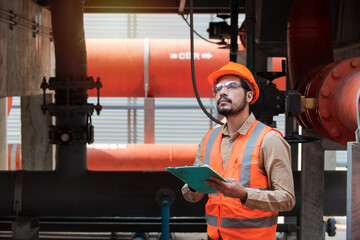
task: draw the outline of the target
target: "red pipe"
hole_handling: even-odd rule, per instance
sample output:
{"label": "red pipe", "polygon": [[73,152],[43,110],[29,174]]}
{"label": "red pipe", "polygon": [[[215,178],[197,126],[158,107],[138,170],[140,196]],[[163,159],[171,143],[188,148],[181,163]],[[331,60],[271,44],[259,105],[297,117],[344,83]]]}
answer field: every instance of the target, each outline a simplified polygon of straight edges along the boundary
{"label": "red pipe", "polygon": [[[315,73],[311,72],[308,74],[307,83],[304,88],[304,96],[307,98],[315,98],[317,104],[316,109],[307,109],[299,118],[301,122],[306,124],[305,127],[311,127],[324,136],[332,140],[345,145],[350,141],[355,141],[355,131],[357,128],[356,103],[360,100],[357,98],[357,93],[360,88],[360,58],[354,58],[336,62],[321,66]],[[304,85],[301,82],[300,86]]]}
{"label": "red pipe", "polygon": [[12,106],[12,102],[13,98],[11,97],[7,97],[7,116],[9,116]]}
{"label": "red pipe", "polygon": [[[338,87],[338,91],[336,92],[334,97],[335,103],[335,109],[339,116],[343,116],[341,119],[344,126],[348,129],[353,130],[352,133],[358,128],[357,124],[356,105],[360,103],[359,99],[355,99],[360,88],[360,72],[357,72],[352,75],[347,77]],[[344,103],[349,106],[344,108]]]}
{"label": "red pipe", "polygon": [[21,170],[21,145],[19,144],[8,144],[8,170]]}
{"label": "red pipe", "polygon": [[92,148],[88,148],[88,166],[89,170],[136,171],[164,171],[166,167],[173,167],[183,165],[193,165],[197,148],[197,144],[117,144],[94,144]]}
{"label": "red pipe", "polygon": [[332,62],[333,60],[331,25],[331,20],[327,5],[325,0],[295,0],[289,17],[287,33],[288,51],[288,57],[290,80],[292,89],[298,89],[299,84],[304,81],[305,77],[310,70],[320,65]]}
{"label": "red pipe", "polygon": [[[86,40],[87,54],[88,76],[100,76],[103,86],[100,92],[102,97],[145,97],[144,83],[146,66],[145,61],[148,61],[148,80],[149,86],[147,96],[152,97],[195,97],[191,81],[190,58],[189,42],[185,39],[179,39],[175,40],[167,39],[91,39]],[[212,93],[211,88],[206,79],[209,74],[228,62],[229,49],[219,49],[218,45],[208,43],[202,40],[195,40],[195,65],[197,85],[201,97],[212,97]],[[95,96],[95,91],[89,91],[89,95]],[[146,57],[147,48],[149,58]]]}
{"label": "red pipe", "polygon": [[325,137],[345,145],[350,141],[355,139],[355,131],[357,127],[357,117],[355,112],[357,99],[356,100],[357,92],[360,88],[359,72],[360,58],[357,58],[335,62],[333,62],[332,37],[331,30],[331,18],[325,0],[295,0],[289,19],[288,26],[288,54],[290,81],[292,89],[296,89],[306,98],[314,98],[317,105],[315,109],[307,109],[298,119],[301,125],[306,128],[312,128]]}
{"label": "red pipe", "polygon": [[[89,170],[100,171],[164,171],[166,167],[173,167],[183,165],[193,165],[198,145],[196,144],[114,144],[93,144],[87,147],[87,162]],[[8,160],[9,170],[21,170],[21,144],[8,144]]]}

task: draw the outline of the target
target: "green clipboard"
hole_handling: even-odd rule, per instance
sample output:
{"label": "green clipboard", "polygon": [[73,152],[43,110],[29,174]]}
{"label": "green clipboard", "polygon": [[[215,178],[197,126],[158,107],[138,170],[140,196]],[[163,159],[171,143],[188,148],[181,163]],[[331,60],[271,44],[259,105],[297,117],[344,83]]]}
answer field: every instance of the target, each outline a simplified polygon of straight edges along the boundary
{"label": "green clipboard", "polygon": [[207,165],[203,165],[201,166],[191,166],[169,167],[165,169],[167,170],[184,182],[188,184],[191,188],[195,189],[197,192],[206,194],[211,193],[217,192],[217,190],[211,187],[205,183],[205,180],[210,180],[210,176],[213,176],[226,182],[228,182],[223,178],[209,166]]}

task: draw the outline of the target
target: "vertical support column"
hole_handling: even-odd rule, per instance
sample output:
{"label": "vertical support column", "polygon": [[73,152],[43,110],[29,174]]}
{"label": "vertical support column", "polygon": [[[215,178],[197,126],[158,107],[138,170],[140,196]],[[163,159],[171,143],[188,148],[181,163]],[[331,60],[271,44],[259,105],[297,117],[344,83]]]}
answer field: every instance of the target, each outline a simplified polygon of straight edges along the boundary
{"label": "vertical support column", "polygon": [[[74,129],[82,129],[83,133],[77,133],[80,139],[78,144],[60,144],[56,145],[56,173],[64,177],[76,177],[84,174],[87,170],[87,156],[85,139],[88,119],[87,106],[87,64],[83,18],[84,10],[84,1],[78,0],[69,0],[55,1],[51,1],[51,13],[52,27],[55,47],[56,67],[56,77],[53,84],[55,92],[55,107],[63,109],[55,114],[56,122],[56,127],[62,131],[61,135],[66,140],[74,133]],[[71,82],[77,83],[71,86]]]}
{"label": "vertical support column", "polygon": [[347,146],[348,151],[347,160],[347,216],[346,239],[351,240],[360,239],[360,224],[359,226],[360,218],[360,184],[359,186],[360,178],[360,142],[349,142]]}
{"label": "vertical support column", "polygon": [[246,38],[246,42],[247,62],[247,67],[255,76],[255,1],[251,0],[247,0],[245,1],[246,11]]}
{"label": "vertical support column", "polygon": [[[43,102],[43,97],[40,95],[21,97],[21,126],[22,158],[21,156],[22,161],[21,165],[23,170],[53,170],[52,162],[53,164],[52,155],[52,147],[49,143],[48,136],[48,128],[51,123],[51,118],[48,114],[44,115],[41,110],[40,106]],[[51,94],[46,95],[46,102],[51,102]]]}
{"label": "vertical support column", "polygon": [[144,108],[145,120],[144,118],[145,130],[144,143],[154,143],[154,113],[155,109],[154,98],[150,97],[151,98],[145,98],[144,101]]}
{"label": "vertical support column", "polygon": [[7,103],[6,98],[0,98],[0,170],[7,170],[7,162],[8,158],[7,145]]}
{"label": "vertical support column", "polygon": [[231,33],[230,52],[230,61],[235,62],[237,62],[238,42],[237,44],[238,38],[238,11],[239,5],[238,0],[231,0],[230,4],[231,12],[231,29],[232,29]]}
{"label": "vertical support column", "polygon": [[[324,209],[324,151],[320,140],[315,142],[302,144],[301,175],[301,191],[300,222],[300,239],[304,240],[311,239],[324,239],[323,219]],[[320,137],[313,129],[303,129],[303,135],[315,137]]]}

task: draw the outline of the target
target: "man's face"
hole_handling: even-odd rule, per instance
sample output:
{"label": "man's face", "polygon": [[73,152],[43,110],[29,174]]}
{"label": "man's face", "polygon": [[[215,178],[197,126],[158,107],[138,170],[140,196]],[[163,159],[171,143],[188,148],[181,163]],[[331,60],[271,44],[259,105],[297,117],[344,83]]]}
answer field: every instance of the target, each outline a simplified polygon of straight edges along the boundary
{"label": "man's face", "polygon": [[252,92],[247,92],[250,94],[245,94],[245,90],[240,84],[240,80],[238,77],[229,75],[230,76],[224,76],[219,80],[217,84],[220,84],[220,90],[218,89],[215,96],[217,107],[218,113],[224,116],[228,116],[235,115],[239,113],[244,109],[247,104],[247,99],[252,99]]}

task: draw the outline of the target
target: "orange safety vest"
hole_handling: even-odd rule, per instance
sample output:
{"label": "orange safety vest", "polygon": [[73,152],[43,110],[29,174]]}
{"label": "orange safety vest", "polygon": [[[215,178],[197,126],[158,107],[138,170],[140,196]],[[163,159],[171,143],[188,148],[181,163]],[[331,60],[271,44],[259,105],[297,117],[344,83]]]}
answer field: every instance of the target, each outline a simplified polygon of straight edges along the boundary
{"label": "orange safety vest", "polygon": [[[221,154],[222,126],[211,130],[205,135],[204,144],[202,150],[202,156],[205,164],[207,164],[224,178],[233,178],[239,181],[244,187],[248,188],[269,189],[268,180],[267,176],[262,175],[258,167],[260,149],[264,135],[273,129],[256,120],[249,129],[246,135],[240,135],[236,141],[233,148],[224,171]],[[277,221],[278,213],[256,209],[254,210],[242,205],[240,199],[234,198],[226,197],[219,193],[213,193],[208,196],[209,198],[206,207],[206,211],[207,231],[210,238],[214,240],[221,238],[225,240],[239,240],[243,239],[260,240],[270,239],[274,240],[276,236]]]}

